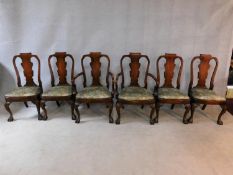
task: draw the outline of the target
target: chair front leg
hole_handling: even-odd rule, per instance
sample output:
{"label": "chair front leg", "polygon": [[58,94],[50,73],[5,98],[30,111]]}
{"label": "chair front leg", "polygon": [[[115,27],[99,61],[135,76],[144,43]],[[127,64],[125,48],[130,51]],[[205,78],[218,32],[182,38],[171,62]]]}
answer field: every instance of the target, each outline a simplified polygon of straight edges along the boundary
{"label": "chair front leg", "polygon": [[150,117],[150,124],[153,125],[154,125],[155,122],[154,121],[153,117],[155,109],[155,105],[153,104],[149,106],[151,107]]}
{"label": "chair front leg", "polygon": [[41,107],[44,113],[43,120],[47,120],[48,119],[46,107],[45,108],[46,105],[44,100],[42,100],[41,103]]}
{"label": "chair front leg", "polygon": [[159,119],[160,103],[159,105],[158,101],[155,106],[156,113],[156,117],[154,119],[154,123],[158,123]]}
{"label": "chair front leg", "polygon": [[118,117],[117,118],[115,122],[116,124],[120,124],[120,117],[121,119],[120,112],[120,108],[122,107],[122,103],[121,105],[118,101],[116,104],[116,109]]}
{"label": "chair front leg", "polygon": [[77,114],[76,120],[75,123],[80,123],[80,113],[78,108],[79,106],[79,104],[75,104],[74,108]]}
{"label": "chair front leg", "polygon": [[189,112],[191,108],[190,104],[186,104],[185,107],[185,112],[183,118],[183,122],[184,124],[188,124],[189,123],[187,119],[186,120],[187,115]]}
{"label": "chair front leg", "polygon": [[38,120],[43,120],[43,117],[40,113],[40,109],[41,105],[39,100],[34,101],[36,102],[32,102],[35,103],[37,109],[38,115]]}
{"label": "chair front leg", "polygon": [[74,112],[75,106],[75,102],[71,101],[70,103],[71,107],[71,116],[72,120],[76,120],[77,117],[76,116]]}
{"label": "chair front leg", "polygon": [[8,118],[8,122],[12,122],[14,120],[12,112],[9,106],[10,106],[11,102],[6,102],[5,105],[4,105],[6,110],[10,113],[10,117]]}
{"label": "chair front leg", "polygon": [[188,118],[188,123],[193,123],[193,118],[194,112],[196,107],[195,104],[192,103],[191,106],[191,115],[189,119]]}
{"label": "chair front leg", "polygon": [[223,121],[221,119],[222,115],[227,111],[227,107],[225,103],[224,105],[220,105],[222,109],[218,117],[217,122],[218,125],[223,125]]}
{"label": "chair front leg", "polygon": [[109,105],[109,123],[113,123],[114,121],[113,117],[112,117],[113,103],[114,102],[109,103],[108,107]]}

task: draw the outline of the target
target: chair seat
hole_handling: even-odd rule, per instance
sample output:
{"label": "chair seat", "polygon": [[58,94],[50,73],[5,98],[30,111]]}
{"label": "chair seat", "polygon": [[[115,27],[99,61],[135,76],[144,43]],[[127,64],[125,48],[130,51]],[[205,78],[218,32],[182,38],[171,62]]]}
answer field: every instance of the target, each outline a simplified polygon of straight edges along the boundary
{"label": "chair seat", "polygon": [[174,88],[159,88],[158,91],[158,98],[161,99],[179,100],[189,100],[189,96],[183,93],[178,89]]}
{"label": "chair seat", "polygon": [[122,100],[131,101],[141,101],[154,100],[154,96],[153,95],[150,91],[145,88],[139,87],[127,87],[123,89],[122,90],[119,95],[118,98]]}
{"label": "chair seat", "polygon": [[17,97],[27,97],[36,96],[40,94],[41,92],[41,88],[39,87],[32,87],[27,86],[23,87],[18,87],[5,95],[6,98]]}
{"label": "chair seat", "polygon": [[42,99],[44,97],[62,97],[71,96],[72,94],[72,86],[55,86],[53,87],[46,92],[45,91],[42,95]]}
{"label": "chair seat", "polygon": [[109,90],[105,87],[101,86],[90,86],[92,87],[87,87],[85,88],[81,91],[77,93],[76,98],[77,99],[102,99],[111,98],[111,94]]}
{"label": "chair seat", "polygon": [[212,90],[201,88],[195,88],[191,89],[191,94],[192,98],[196,99],[197,100],[215,101],[219,101],[219,102],[227,100],[225,99],[226,98],[218,95]]}
{"label": "chair seat", "polygon": [[227,87],[227,91],[226,98],[229,99],[233,99],[233,86],[229,86]]}

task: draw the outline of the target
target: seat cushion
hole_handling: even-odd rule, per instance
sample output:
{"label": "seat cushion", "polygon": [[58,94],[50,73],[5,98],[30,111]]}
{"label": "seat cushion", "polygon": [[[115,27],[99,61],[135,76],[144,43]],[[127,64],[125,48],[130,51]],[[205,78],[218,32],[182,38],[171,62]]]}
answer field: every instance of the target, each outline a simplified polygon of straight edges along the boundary
{"label": "seat cushion", "polygon": [[77,99],[100,99],[111,98],[111,94],[109,90],[105,87],[99,86],[90,86],[92,87],[87,87],[85,88],[81,91],[77,93],[76,98]]}
{"label": "seat cushion", "polygon": [[139,87],[127,87],[123,89],[122,90],[119,95],[118,98],[123,100],[130,101],[139,101],[154,100],[154,96],[153,95],[150,91],[145,88]]}
{"label": "seat cushion", "polygon": [[26,87],[18,87],[12,91],[6,94],[5,97],[29,97],[39,95],[41,92],[41,88],[39,87],[30,87],[26,86],[28,87],[24,86]]}
{"label": "seat cushion", "polygon": [[227,89],[227,93],[226,98],[229,99],[233,99],[233,86],[228,86]]}
{"label": "seat cushion", "polygon": [[58,97],[63,96],[61,97],[71,96],[72,94],[72,86],[55,86],[53,87],[46,92],[45,91],[42,95],[42,97],[55,97],[60,96]]}
{"label": "seat cushion", "polygon": [[189,96],[179,91],[181,90],[174,88],[159,88],[158,91],[158,95],[159,99],[164,99],[179,100],[189,100]]}
{"label": "seat cushion", "polygon": [[203,88],[195,88],[191,89],[191,95],[194,99],[201,100],[217,101],[224,101],[226,100],[225,97],[220,96],[218,95],[212,90],[207,89]]}

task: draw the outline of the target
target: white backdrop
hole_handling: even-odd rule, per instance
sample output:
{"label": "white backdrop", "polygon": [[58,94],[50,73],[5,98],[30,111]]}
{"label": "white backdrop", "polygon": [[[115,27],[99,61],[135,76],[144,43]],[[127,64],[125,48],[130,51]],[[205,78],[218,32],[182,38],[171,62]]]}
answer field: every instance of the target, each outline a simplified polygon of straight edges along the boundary
{"label": "white backdrop", "polygon": [[46,90],[50,84],[50,76],[47,63],[48,56],[56,51],[66,51],[74,56],[76,60],[75,71],[80,73],[80,59],[81,55],[94,51],[100,51],[109,55],[112,61],[111,69],[115,73],[119,71],[119,61],[121,56],[131,51],[141,52],[148,55],[151,60],[151,72],[155,74],[155,61],[158,56],[167,52],[177,53],[184,58],[185,65],[182,77],[182,90],[187,92],[187,88],[189,81],[189,67],[191,58],[202,53],[209,53],[219,58],[219,67],[215,81],[217,92],[224,95],[227,78],[231,50],[233,46],[233,0],[48,0],[0,0],[0,81],[0,88],[1,100],[3,100],[3,94],[15,87],[15,74],[12,63],[12,57],[21,52],[32,52],[40,57],[42,65],[42,81]]}

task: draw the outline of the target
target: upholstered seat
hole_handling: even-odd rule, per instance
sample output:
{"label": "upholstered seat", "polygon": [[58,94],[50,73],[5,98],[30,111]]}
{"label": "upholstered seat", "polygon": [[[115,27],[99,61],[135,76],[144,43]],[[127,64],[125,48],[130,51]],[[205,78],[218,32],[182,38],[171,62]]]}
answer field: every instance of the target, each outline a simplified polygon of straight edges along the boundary
{"label": "upholstered seat", "polygon": [[92,87],[87,87],[85,88],[81,91],[77,93],[76,98],[77,99],[102,99],[111,98],[111,94],[107,88],[106,87],[98,86],[90,86]]}
{"label": "upholstered seat", "polygon": [[42,98],[45,97],[58,97],[56,96],[62,97],[71,96],[72,94],[72,86],[55,86],[53,87],[46,92],[42,94]]}
{"label": "upholstered seat", "polygon": [[226,98],[229,99],[233,99],[233,86],[229,86],[227,87],[227,91]]}
{"label": "upholstered seat", "polygon": [[225,97],[220,96],[218,95],[212,90],[207,89],[203,88],[195,88],[191,89],[191,95],[194,99],[199,100],[217,101],[224,101],[226,100]]}
{"label": "upholstered seat", "polygon": [[135,100],[139,101],[154,100],[154,96],[153,95],[150,91],[145,88],[140,87],[136,87],[130,86],[132,87],[127,87],[123,89],[120,93],[118,97],[120,100],[131,101],[135,101]]}
{"label": "upholstered seat", "polygon": [[184,94],[185,93],[180,92],[180,90],[175,88],[159,88],[158,91],[158,98],[161,99],[167,99],[182,100],[189,100],[189,96]]}
{"label": "upholstered seat", "polygon": [[24,86],[26,87],[18,87],[12,91],[6,94],[5,96],[6,98],[17,97],[27,97],[36,96],[40,94],[41,92],[41,88],[39,87],[32,87],[26,86],[28,87]]}

